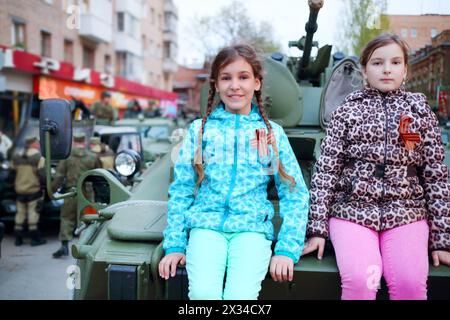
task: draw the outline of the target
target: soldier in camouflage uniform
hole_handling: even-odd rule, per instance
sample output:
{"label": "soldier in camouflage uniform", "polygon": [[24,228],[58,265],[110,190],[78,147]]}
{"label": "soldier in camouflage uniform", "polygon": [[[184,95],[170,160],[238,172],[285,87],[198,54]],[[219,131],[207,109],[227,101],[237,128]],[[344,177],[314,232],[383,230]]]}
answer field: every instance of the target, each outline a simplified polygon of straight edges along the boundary
{"label": "soldier in camouflage uniform", "polygon": [[38,230],[39,214],[36,208],[39,202],[43,197],[43,193],[41,189],[41,182],[45,175],[44,167],[45,163],[45,159],[41,156],[38,139],[34,136],[30,136],[25,139],[26,146],[23,153],[14,155],[12,161],[13,167],[16,171],[15,186],[15,190],[17,194],[17,212],[15,216],[15,245],[18,246],[22,245],[24,236],[23,225],[26,219],[28,220],[28,230],[30,235],[32,247],[46,243],[46,240],[42,238]]}
{"label": "soldier in camouflage uniform", "polygon": [[106,144],[102,143],[99,137],[91,137],[90,142],[90,149],[97,157],[100,161],[101,163],[101,167],[108,170],[114,170],[114,163],[115,155],[113,151]]}
{"label": "soldier in camouflage uniform", "polygon": [[109,92],[103,92],[101,96],[101,100],[94,103],[91,107],[91,114],[96,118],[97,122],[97,124],[111,124],[115,119],[115,115],[114,110],[111,104],[110,105],[111,95]]}
{"label": "soldier in camouflage uniform", "polygon": [[[78,179],[85,171],[101,167],[100,162],[94,154],[86,149],[85,133],[78,133],[74,138],[73,148],[71,154],[67,159],[60,161],[56,170],[56,176],[52,183],[52,189],[55,190],[60,187],[65,179],[65,189],[68,190],[74,187],[76,187]],[[61,246],[57,251],[53,253],[53,258],[58,258],[62,256],[67,256],[69,252],[68,247],[68,243],[73,237],[73,233],[76,227],[77,221],[77,201],[76,197],[64,199],[64,204],[61,209],[59,238],[62,242]]]}

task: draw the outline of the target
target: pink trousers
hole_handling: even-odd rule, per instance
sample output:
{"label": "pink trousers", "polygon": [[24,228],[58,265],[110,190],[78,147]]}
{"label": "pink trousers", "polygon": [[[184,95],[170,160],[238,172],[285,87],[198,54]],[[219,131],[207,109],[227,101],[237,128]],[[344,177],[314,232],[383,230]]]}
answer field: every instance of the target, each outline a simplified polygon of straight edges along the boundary
{"label": "pink trousers", "polygon": [[331,217],[329,223],[330,237],[333,244],[341,278],[342,300],[374,300],[380,284],[381,276],[385,278],[389,290],[390,300],[404,300],[409,299],[418,300],[427,299],[427,280],[429,268],[428,257],[428,238],[429,228],[426,220],[419,221],[384,231],[378,232],[348,221]]}

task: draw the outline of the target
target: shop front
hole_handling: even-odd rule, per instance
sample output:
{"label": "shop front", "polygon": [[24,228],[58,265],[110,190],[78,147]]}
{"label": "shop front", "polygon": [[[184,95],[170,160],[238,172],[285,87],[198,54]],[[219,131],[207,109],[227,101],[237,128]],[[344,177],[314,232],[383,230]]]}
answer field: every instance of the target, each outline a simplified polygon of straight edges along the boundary
{"label": "shop front", "polygon": [[175,117],[177,113],[176,103],[177,99],[177,94],[131,81],[121,77],[117,77],[104,73],[100,73],[93,70],[76,68],[71,64],[13,49],[0,45],[0,130],[10,131],[11,135],[17,135],[18,131],[28,116],[38,116],[38,106],[40,100],[52,98],[69,99],[75,99],[80,100],[89,108],[94,102],[99,100],[102,92],[107,91],[112,94],[112,104],[121,119],[129,103],[133,100],[137,100],[144,112],[153,109],[158,109],[162,115],[169,117]]}

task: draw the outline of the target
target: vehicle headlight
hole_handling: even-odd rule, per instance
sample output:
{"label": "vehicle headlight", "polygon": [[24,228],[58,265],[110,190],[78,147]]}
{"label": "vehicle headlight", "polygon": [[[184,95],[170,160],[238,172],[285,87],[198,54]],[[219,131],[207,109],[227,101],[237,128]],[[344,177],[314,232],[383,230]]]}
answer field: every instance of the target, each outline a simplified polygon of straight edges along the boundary
{"label": "vehicle headlight", "polygon": [[136,151],[132,150],[125,150],[118,153],[115,159],[115,168],[117,172],[123,176],[128,177],[133,175],[139,171],[140,167],[141,157]]}

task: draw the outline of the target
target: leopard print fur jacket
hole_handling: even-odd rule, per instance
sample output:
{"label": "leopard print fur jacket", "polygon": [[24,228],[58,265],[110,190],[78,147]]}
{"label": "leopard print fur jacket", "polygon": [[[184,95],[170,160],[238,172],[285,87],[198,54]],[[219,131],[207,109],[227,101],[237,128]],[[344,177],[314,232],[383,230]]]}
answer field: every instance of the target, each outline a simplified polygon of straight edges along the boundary
{"label": "leopard print fur jacket", "polygon": [[[375,89],[367,88],[350,93],[333,114],[327,130],[327,134],[321,145],[321,152],[311,184],[311,198],[307,237],[316,236],[328,238],[328,218],[333,217],[347,220],[377,231],[385,230],[421,220],[427,219],[430,229],[429,245],[431,250],[450,250],[450,186],[448,180],[448,167],[443,163],[445,154],[437,118],[430,108],[424,94],[406,92],[403,88],[384,94]],[[399,131],[400,115],[405,115],[411,120],[408,133],[420,133],[420,141],[414,143],[412,148],[407,148]]]}

